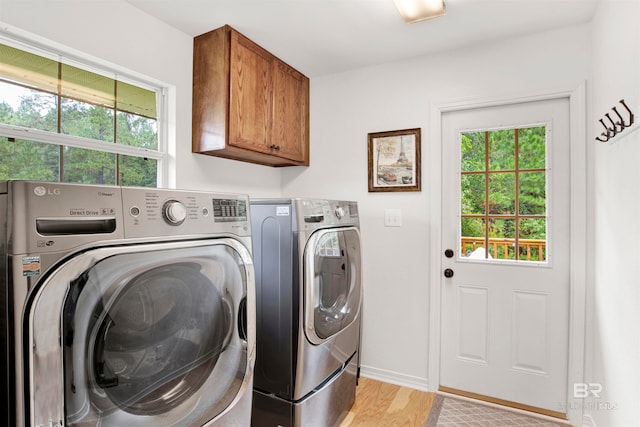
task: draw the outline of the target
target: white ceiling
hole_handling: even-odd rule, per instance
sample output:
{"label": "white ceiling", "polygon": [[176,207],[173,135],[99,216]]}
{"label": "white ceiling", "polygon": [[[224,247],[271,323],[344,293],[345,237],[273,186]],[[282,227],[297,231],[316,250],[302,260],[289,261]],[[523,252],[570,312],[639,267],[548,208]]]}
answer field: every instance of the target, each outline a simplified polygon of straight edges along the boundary
{"label": "white ceiling", "polygon": [[447,12],[446,16],[406,25],[396,10],[392,0],[126,0],[132,5],[190,35],[195,36],[228,24],[309,77],[314,77],[423,55],[435,52],[591,21],[597,0],[446,0]]}

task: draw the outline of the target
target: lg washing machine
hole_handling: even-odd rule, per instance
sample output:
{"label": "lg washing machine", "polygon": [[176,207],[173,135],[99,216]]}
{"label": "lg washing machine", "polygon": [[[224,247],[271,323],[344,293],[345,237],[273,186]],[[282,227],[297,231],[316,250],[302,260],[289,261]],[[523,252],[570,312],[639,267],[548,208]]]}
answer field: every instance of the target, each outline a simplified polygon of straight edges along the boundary
{"label": "lg washing machine", "polygon": [[0,249],[3,418],[11,426],[246,426],[250,425],[255,347],[255,297],[248,198],[243,195],[141,188],[18,181],[0,182]]}

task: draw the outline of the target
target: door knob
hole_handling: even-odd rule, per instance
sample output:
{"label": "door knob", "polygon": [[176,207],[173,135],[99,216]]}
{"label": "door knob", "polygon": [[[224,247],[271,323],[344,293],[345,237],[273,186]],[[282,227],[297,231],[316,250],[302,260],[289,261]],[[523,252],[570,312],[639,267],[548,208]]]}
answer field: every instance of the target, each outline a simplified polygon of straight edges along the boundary
{"label": "door knob", "polygon": [[454,271],[452,269],[448,268],[444,270],[444,275],[446,278],[450,278],[454,276]]}
{"label": "door knob", "polygon": [[447,258],[452,258],[454,255],[454,251],[451,249],[446,249],[444,253]]}

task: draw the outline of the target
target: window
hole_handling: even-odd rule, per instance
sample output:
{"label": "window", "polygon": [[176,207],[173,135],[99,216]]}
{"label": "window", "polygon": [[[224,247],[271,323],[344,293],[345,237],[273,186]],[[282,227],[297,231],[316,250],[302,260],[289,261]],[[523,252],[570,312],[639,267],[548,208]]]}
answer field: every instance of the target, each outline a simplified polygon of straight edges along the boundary
{"label": "window", "polygon": [[472,258],[546,262],[547,216],[546,126],[533,126],[524,128],[477,131],[461,133],[461,224],[461,257]]}
{"label": "window", "polygon": [[67,58],[63,52],[44,52],[31,46],[0,37],[0,165],[0,180],[23,179],[131,186],[156,187],[164,182],[163,172],[166,161],[166,151],[162,142],[162,129],[158,111],[162,111],[163,87],[132,79],[125,75]]}

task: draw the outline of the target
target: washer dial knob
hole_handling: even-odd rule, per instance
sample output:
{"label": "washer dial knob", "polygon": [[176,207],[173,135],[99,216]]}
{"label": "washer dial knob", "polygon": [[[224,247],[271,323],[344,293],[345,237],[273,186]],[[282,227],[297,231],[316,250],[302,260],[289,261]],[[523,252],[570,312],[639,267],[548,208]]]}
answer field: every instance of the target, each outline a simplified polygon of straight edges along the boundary
{"label": "washer dial knob", "polygon": [[337,208],[336,206],[335,212],[334,210],[335,216],[339,219],[341,219],[344,215],[345,213],[343,207],[339,206]]}
{"label": "washer dial knob", "polygon": [[163,206],[163,216],[166,222],[172,225],[178,225],[182,223],[186,219],[187,211],[185,206],[181,202],[174,200],[168,200]]}

